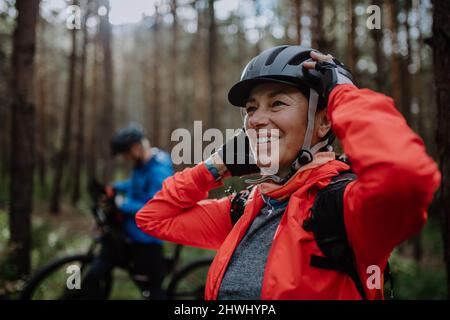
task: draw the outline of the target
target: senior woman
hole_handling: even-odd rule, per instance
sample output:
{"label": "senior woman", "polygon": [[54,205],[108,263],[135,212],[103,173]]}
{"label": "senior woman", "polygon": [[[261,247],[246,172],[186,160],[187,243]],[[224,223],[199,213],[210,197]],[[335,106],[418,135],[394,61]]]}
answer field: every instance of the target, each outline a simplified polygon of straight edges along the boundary
{"label": "senior woman", "polygon": [[[426,211],[440,182],[440,174],[435,163],[427,154],[422,140],[408,127],[406,121],[396,109],[391,98],[367,89],[359,89],[353,84],[350,72],[338,61],[313,49],[287,45],[267,49],[251,60],[245,68],[240,81],[231,88],[228,96],[230,103],[245,110],[244,129],[208,159],[165,180],[162,190],[138,212],[136,219],[138,226],[147,233],[158,238],[182,244],[218,250],[208,273],[205,292],[205,299],[383,299],[383,283],[373,278],[377,268],[382,272],[394,247],[419,232],[428,217]],[[239,220],[232,215],[235,206],[232,198],[207,199],[208,191],[220,186],[227,177],[251,174],[265,168],[256,150],[270,150],[275,141],[277,146],[277,172],[261,171],[262,177],[254,181]],[[355,175],[344,179],[350,168],[348,164],[337,160],[331,146],[334,133],[341,142]],[[236,163],[235,148],[228,145],[246,138],[248,132],[251,151],[245,155],[245,163]],[[338,228],[339,220],[337,211],[341,211],[342,234],[333,235],[331,229]],[[327,218],[324,213],[331,210],[335,218]],[[322,192],[331,189],[342,192]],[[253,155],[258,166],[251,161]],[[350,254],[340,255],[344,251]]]}

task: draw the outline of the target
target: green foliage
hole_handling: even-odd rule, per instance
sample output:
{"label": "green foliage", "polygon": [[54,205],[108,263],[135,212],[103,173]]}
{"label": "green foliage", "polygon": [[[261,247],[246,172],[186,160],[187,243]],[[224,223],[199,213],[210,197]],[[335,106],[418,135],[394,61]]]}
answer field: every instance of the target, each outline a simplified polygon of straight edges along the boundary
{"label": "green foliage", "polygon": [[10,259],[10,253],[11,249],[8,245],[9,233],[8,221],[7,214],[5,210],[0,209],[0,300],[8,298],[20,289],[22,282],[17,280],[10,280],[14,279],[15,273],[14,267]]}
{"label": "green foliage", "polygon": [[46,200],[50,198],[51,192],[51,184],[50,177],[52,176],[47,175],[45,179],[45,181],[41,182],[39,178],[35,174],[34,181],[34,186],[33,184],[34,190],[34,199],[37,200]]}
{"label": "green foliage", "polygon": [[446,277],[444,268],[430,268],[417,263],[411,259],[407,259],[397,256],[393,256],[393,270],[396,284],[395,293],[395,299],[447,299],[447,292],[445,284]]}
{"label": "green foliage", "polygon": [[439,221],[430,218],[421,235],[422,248],[424,253],[420,263],[413,259],[407,251],[411,249],[412,243],[409,242],[404,246],[405,252],[400,255],[399,250],[395,250],[390,260],[394,276],[395,286],[395,299],[447,299],[447,293],[445,267],[443,259],[443,248]]}
{"label": "green foliage", "polygon": [[127,300],[138,300],[142,298],[140,291],[136,286],[130,279],[128,273],[121,269],[115,269],[113,273],[113,277],[114,281],[113,284],[110,298],[114,300],[114,299]]}
{"label": "green foliage", "polygon": [[44,219],[34,219],[33,224],[33,235],[32,256],[33,266],[35,267],[40,266],[44,264],[57,257],[59,252],[60,252],[64,249],[66,244],[70,242],[63,238],[60,230],[56,230],[52,228],[52,226],[46,223]]}
{"label": "green foliage", "polygon": [[7,204],[8,203],[9,195],[8,182],[7,180],[5,181],[0,181],[0,207]]}

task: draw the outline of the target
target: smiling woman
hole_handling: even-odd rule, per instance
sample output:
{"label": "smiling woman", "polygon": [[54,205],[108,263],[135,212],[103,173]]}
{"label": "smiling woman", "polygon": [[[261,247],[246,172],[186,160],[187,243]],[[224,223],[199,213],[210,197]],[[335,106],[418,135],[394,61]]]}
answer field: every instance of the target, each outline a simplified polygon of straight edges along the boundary
{"label": "smiling woman", "polygon": [[[165,181],[162,190],[136,214],[137,225],[148,234],[173,242],[218,250],[209,271],[205,292],[206,299],[384,299],[382,286],[363,286],[368,283],[368,266],[375,266],[383,271],[394,247],[419,231],[426,221],[426,209],[440,181],[440,175],[436,165],[426,153],[421,142],[396,110],[391,98],[366,89],[358,89],[352,82],[351,72],[337,60],[306,47],[284,45],[265,50],[248,63],[239,82],[230,89],[228,97],[231,104],[246,109],[246,129],[229,141],[206,161],[177,173]],[[227,148],[229,142],[246,135],[251,145],[267,148],[270,140],[279,141],[280,169],[276,174],[265,175],[258,161],[256,166],[250,163],[240,164],[233,161],[240,149]],[[253,174],[256,169],[261,169],[262,177],[253,181],[247,192],[220,199],[206,199],[209,191],[221,185],[227,177]],[[352,163],[352,167],[336,158],[330,144],[332,140],[330,121],[333,129]],[[277,129],[277,136],[267,133]],[[251,129],[257,133],[252,137],[249,133]]]}

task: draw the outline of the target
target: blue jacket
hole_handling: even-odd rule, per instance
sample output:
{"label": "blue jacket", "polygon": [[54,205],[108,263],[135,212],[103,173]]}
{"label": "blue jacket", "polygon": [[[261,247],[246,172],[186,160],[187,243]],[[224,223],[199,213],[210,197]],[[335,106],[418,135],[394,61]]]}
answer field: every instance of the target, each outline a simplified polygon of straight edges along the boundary
{"label": "blue jacket", "polygon": [[125,214],[124,229],[125,233],[133,242],[142,243],[157,243],[162,244],[162,241],[146,234],[137,227],[135,220],[135,215],[162,187],[162,182],[174,173],[171,160],[169,154],[157,148],[152,148],[152,157],[148,162],[139,167],[134,168],[130,179],[124,181],[116,182],[113,186],[116,192],[123,193],[126,195],[124,202],[118,208]]}

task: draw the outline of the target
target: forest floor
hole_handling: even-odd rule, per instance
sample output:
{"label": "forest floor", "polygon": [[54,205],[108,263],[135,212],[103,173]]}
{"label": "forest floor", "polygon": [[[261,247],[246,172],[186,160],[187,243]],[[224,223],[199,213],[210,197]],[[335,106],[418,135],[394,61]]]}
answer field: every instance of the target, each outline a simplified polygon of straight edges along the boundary
{"label": "forest floor", "polygon": [[[76,208],[66,202],[62,204],[60,215],[49,214],[47,201],[37,200],[32,217],[33,239],[32,262],[32,270],[35,271],[53,259],[69,254],[82,253],[86,251],[96,233],[95,223],[89,212],[89,207],[85,202],[81,202]],[[390,260],[395,282],[395,299],[446,299],[447,294],[445,284],[445,266],[443,260],[443,247],[437,219],[431,217],[421,234],[421,240],[423,255],[419,262],[414,259],[414,245],[412,239],[396,248]],[[140,293],[124,270],[116,269],[114,273],[114,283],[112,293],[112,299],[140,299]],[[0,205],[0,263],[7,248],[7,240],[9,236],[6,207]],[[186,247],[182,255],[182,265],[201,256],[212,256],[214,252],[190,247]],[[173,243],[165,243],[164,250],[166,255],[170,255],[174,247]],[[0,266],[0,290],[1,292],[2,281],[1,277],[5,274],[4,267]]]}
{"label": "forest floor", "polygon": [[[90,213],[88,208],[82,205],[78,207],[74,207],[67,203],[63,203],[59,214],[55,215],[51,214],[48,209],[48,203],[44,201],[35,201],[35,207],[32,218],[33,239],[32,260],[32,270],[35,271],[42,267],[54,259],[69,255],[84,253],[87,251],[95,236],[98,234],[94,220]],[[114,281],[111,296],[112,299],[141,299],[141,293],[132,281],[126,271],[117,267],[113,273],[113,277]],[[1,265],[3,252],[7,252],[7,240],[9,236],[6,208],[0,206],[0,300],[2,297],[2,284],[6,279],[1,279],[5,272]],[[180,267],[195,259],[207,256],[212,258],[215,252],[189,247],[185,247],[182,252],[180,264]],[[164,245],[164,254],[169,257],[172,256],[175,244],[166,242]],[[167,277],[163,283],[164,288],[168,285],[169,277]],[[8,298],[14,298],[17,294],[13,294]]]}

